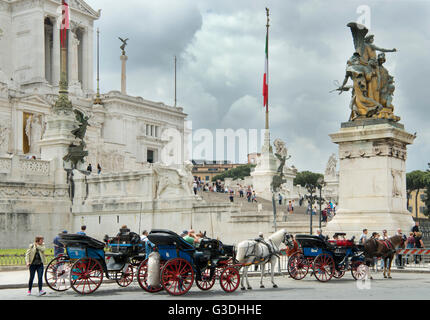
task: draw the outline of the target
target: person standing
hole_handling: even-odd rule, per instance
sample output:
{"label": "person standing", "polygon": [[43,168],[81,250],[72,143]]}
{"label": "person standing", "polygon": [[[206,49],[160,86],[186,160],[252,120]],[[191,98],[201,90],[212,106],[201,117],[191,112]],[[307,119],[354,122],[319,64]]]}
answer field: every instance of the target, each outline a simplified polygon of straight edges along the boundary
{"label": "person standing", "polygon": [[45,249],[44,242],[44,238],[41,236],[36,236],[34,243],[31,244],[26,252],[25,259],[26,265],[29,269],[30,275],[27,295],[31,295],[32,288],[35,274],[37,271],[38,279],[39,296],[45,295],[46,293],[42,288],[43,282],[43,278],[44,264],[46,264]]}
{"label": "person standing", "polygon": [[289,214],[292,214],[294,210],[294,205],[293,207],[292,201],[289,201],[288,208],[287,210]]}
{"label": "person standing", "polygon": [[102,169],[100,164],[97,164],[97,170],[98,174],[101,174]]}
{"label": "person standing", "polygon": [[[415,241],[414,232],[410,232],[408,239],[407,237],[406,245],[406,249],[411,249],[415,247]],[[410,255],[408,253],[406,256],[406,263],[409,264],[409,259]]]}
{"label": "person standing", "polygon": [[412,227],[411,232],[415,232],[413,233],[418,232],[419,232],[419,222],[417,221],[416,220],[415,225],[416,226]]}
{"label": "person standing", "polygon": [[363,232],[359,239],[359,243],[360,245],[364,245],[367,240],[368,229],[367,231],[367,229],[363,229]]}
{"label": "person standing", "polygon": [[[58,235],[53,239],[54,247],[54,256],[57,257],[60,255],[64,254],[64,245],[59,241],[60,239],[60,235]],[[63,230],[61,234],[67,234],[67,230]]]}
{"label": "person standing", "polygon": [[278,197],[279,205],[282,205],[282,202],[283,198],[281,194],[279,193]]}
{"label": "person standing", "polygon": [[[422,238],[422,233],[420,232],[416,232],[414,233],[415,243],[415,248],[424,248],[424,244]],[[418,258],[421,263],[422,257],[418,255],[415,255],[415,264],[418,264]]]}
{"label": "person standing", "polygon": [[[399,268],[403,269],[404,267],[404,262],[402,258],[403,255],[397,254],[396,260],[396,264],[398,267]],[[402,234],[402,230],[399,228],[397,231],[396,235],[399,236],[401,236],[404,242],[406,242],[407,238],[406,236]]]}
{"label": "person standing", "polygon": [[92,166],[90,163],[87,168],[87,171],[91,173],[92,173]]}
{"label": "person standing", "polygon": [[193,183],[193,190],[195,195],[197,195],[197,186],[198,188],[197,184],[196,179]]}
{"label": "person standing", "polygon": [[81,227],[81,231],[80,231],[75,234],[82,235],[86,236],[86,226],[84,225],[82,226]]}

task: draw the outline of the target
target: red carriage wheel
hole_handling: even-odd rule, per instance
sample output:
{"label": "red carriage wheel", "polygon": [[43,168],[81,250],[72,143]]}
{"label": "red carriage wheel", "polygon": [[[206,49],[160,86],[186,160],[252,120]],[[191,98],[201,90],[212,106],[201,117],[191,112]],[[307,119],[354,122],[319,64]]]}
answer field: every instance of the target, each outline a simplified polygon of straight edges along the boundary
{"label": "red carriage wheel", "polygon": [[147,265],[148,259],[145,259],[140,265],[137,271],[137,276],[138,282],[141,288],[146,291],[152,293],[158,292],[163,290],[163,288],[160,284],[160,286],[156,288],[151,287],[147,282],[148,274],[148,267]]}
{"label": "red carriage wheel", "polygon": [[197,280],[196,278],[196,284],[198,288],[204,291],[211,289],[214,285],[216,280],[216,269],[211,279],[210,274],[210,269],[206,269],[202,274],[201,276],[202,280]]}
{"label": "red carriage wheel", "polygon": [[297,252],[290,257],[288,261],[288,267],[287,267],[289,275],[294,279],[296,280],[300,280],[306,277],[307,274],[309,269],[309,264],[307,260],[302,253],[298,252]]}
{"label": "red carriage wheel", "polygon": [[133,281],[133,266],[130,264],[124,272],[122,271],[117,272],[115,278],[118,285],[122,287],[126,287],[130,285]]}
{"label": "red carriage wheel", "polygon": [[188,292],[192,286],[194,279],[194,272],[192,267],[190,263],[184,259],[180,258],[176,258],[166,262],[164,266],[161,271],[161,282],[164,289],[170,294],[176,296],[182,295]]}
{"label": "red carriage wheel", "polygon": [[220,279],[220,285],[222,289],[226,292],[230,293],[235,291],[239,286],[240,282],[240,276],[239,272],[237,268],[231,267],[227,267],[221,272]]}
{"label": "red carriage wheel", "polygon": [[369,275],[369,268],[362,262],[364,261],[353,261],[351,265],[351,273],[354,279],[357,280],[362,280],[366,279]]}
{"label": "red carriage wheel", "polygon": [[317,280],[324,282],[330,281],[335,272],[335,266],[333,258],[328,254],[319,254],[315,259],[313,264],[314,274]]}
{"label": "red carriage wheel", "polygon": [[70,279],[71,287],[78,293],[83,295],[92,293],[96,291],[102,283],[103,279],[103,270],[101,264],[96,260],[92,258],[83,258],[78,260],[72,265],[70,275]]}
{"label": "red carriage wheel", "polygon": [[59,256],[51,261],[48,265],[45,271],[45,281],[50,288],[55,291],[59,291],[60,292],[68,290],[70,287],[70,273],[72,262],[64,256]]}

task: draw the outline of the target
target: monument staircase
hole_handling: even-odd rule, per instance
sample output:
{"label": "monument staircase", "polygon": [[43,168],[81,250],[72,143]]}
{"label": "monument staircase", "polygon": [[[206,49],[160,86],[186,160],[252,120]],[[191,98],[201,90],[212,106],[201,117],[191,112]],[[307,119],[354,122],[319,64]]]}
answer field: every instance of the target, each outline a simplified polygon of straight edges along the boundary
{"label": "monument staircase", "polygon": [[[310,229],[310,218],[309,214],[306,214],[306,209],[304,206],[300,207],[299,205],[294,206],[294,214],[287,214],[287,204],[280,205],[276,200],[277,224],[277,230],[284,228],[289,232],[293,234],[308,234]],[[236,195],[235,195],[233,204],[240,206],[241,214],[256,215],[262,215],[264,214],[273,217],[273,212],[272,201],[257,197],[257,203],[248,202],[247,198],[245,196],[242,198]],[[230,203],[229,195],[226,193],[198,191],[198,195],[202,197],[207,203]],[[318,220],[319,216],[315,215],[313,218],[313,231],[315,232],[318,227]],[[324,227],[325,223],[321,226]]]}

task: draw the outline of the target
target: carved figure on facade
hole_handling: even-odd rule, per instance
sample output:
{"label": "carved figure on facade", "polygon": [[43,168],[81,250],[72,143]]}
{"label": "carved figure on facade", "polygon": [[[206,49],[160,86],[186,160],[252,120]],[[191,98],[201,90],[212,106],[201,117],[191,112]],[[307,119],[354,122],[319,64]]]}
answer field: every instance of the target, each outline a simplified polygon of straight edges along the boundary
{"label": "carved figure on facade", "polygon": [[192,170],[192,163],[185,163],[183,168],[179,169],[174,168],[167,166],[159,164],[153,164],[152,166],[154,174],[154,191],[155,199],[160,199],[164,193],[168,192],[180,196],[188,196],[192,195],[192,185],[193,181]]}
{"label": "carved figure on facade", "polygon": [[327,164],[325,172],[325,176],[331,177],[335,177],[336,175],[337,159],[336,154],[333,153],[330,157]]}

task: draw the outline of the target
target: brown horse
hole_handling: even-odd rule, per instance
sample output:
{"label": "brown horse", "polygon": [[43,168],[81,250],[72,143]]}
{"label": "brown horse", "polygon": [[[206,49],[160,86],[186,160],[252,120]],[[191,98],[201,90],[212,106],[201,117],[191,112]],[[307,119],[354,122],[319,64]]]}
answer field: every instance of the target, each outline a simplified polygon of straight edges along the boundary
{"label": "brown horse", "polygon": [[[400,235],[396,235],[385,240],[379,240],[372,238],[366,241],[364,245],[364,251],[366,264],[368,267],[375,257],[378,258],[382,258],[384,261],[384,273],[383,271],[384,278],[387,278],[387,268],[388,270],[388,278],[392,278],[391,275],[391,266],[398,247],[404,247],[404,237]],[[387,260],[389,262],[387,265]],[[372,279],[372,277],[369,278]]]}

